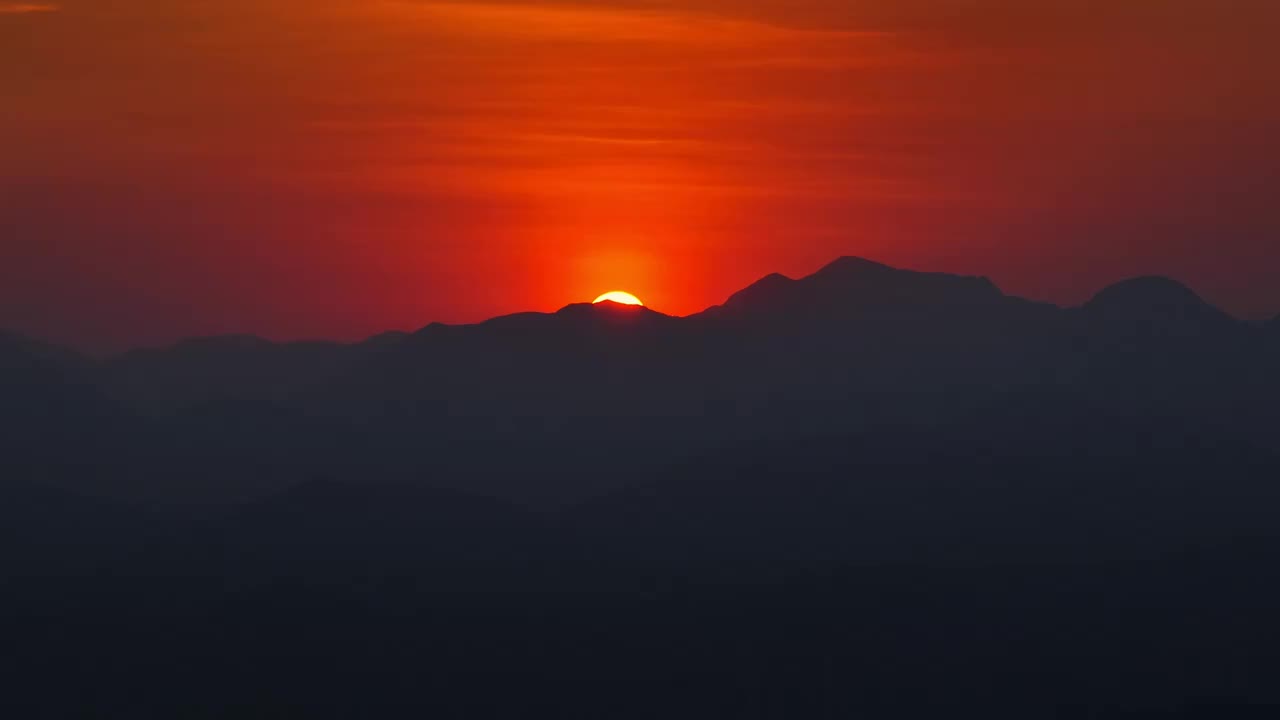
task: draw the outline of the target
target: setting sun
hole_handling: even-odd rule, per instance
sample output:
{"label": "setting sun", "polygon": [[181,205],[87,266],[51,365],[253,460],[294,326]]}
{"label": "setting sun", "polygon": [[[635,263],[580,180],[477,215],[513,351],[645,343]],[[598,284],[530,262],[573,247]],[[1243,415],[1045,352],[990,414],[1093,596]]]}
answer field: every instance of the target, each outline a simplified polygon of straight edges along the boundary
{"label": "setting sun", "polygon": [[612,291],[599,296],[594,302],[595,305],[603,302],[612,302],[624,305],[641,306],[645,305],[638,298],[629,293],[618,291]]}

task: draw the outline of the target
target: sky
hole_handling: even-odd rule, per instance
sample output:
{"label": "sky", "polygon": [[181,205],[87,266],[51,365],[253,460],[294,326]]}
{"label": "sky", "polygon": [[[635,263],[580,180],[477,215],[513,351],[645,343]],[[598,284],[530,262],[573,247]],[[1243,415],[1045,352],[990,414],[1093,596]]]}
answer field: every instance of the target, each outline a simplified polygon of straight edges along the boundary
{"label": "sky", "polygon": [[1175,276],[1235,315],[1260,319],[1280,312],[1280,53],[1275,44],[1280,4],[1272,0],[476,0],[0,0],[0,327],[102,353],[209,334],[252,333],[276,339],[342,339],[527,310],[552,310],[617,288],[671,314],[696,313],[771,271],[802,276],[840,255],[858,255],[903,267],[989,276],[1008,293],[1074,305],[1115,280],[1148,273]]}

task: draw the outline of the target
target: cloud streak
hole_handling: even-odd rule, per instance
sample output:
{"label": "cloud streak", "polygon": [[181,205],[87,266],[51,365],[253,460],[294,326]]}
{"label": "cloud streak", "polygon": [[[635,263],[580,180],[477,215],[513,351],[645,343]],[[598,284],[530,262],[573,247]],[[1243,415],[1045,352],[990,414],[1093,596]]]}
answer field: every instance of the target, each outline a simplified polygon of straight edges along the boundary
{"label": "cloud streak", "polygon": [[13,15],[42,14],[53,13],[61,11],[61,6],[53,4],[41,3],[12,3],[0,2],[0,15]]}

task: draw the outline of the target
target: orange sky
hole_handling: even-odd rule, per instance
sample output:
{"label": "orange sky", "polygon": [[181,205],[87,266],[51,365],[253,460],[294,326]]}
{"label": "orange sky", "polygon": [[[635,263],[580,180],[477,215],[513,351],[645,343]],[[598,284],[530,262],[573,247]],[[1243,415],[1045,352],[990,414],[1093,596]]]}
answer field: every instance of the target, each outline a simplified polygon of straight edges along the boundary
{"label": "orange sky", "polygon": [[989,275],[1008,291],[1061,302],[1079,301],[1107,282],[1137,273],[1173,274],[1240,315],[1280,313],[1280,142],[1280,54],[1273,45],[1280,4],[1269,0],[602,0],[597,2],[374,0],[0,0],[0,325],[83,347],[110,349],[197,334],[251,332],[277,338],[343,338],[588,300],[608,289],[628,289],[657,309],[680,314],[698,310],[770,271],[805,274],[840,254],[857,254],[898,265]]}

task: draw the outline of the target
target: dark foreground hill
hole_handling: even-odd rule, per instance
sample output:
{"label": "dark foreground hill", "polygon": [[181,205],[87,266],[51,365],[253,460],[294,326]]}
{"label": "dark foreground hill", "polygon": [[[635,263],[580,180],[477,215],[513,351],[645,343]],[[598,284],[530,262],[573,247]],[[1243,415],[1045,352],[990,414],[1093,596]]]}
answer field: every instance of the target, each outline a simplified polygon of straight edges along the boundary
{"label": "dark foreground hill", "polygon": [[802,280],[772,275],[706,312],[683,319],[609,304],[382,336],[358,345],[280,344],[240,337],[203,340],[96,362],[14,337],[0,338],[4,470],[0,481],[0,623],[13,717],[233,717],[934,718],[1261,717],[1280,701],[1273,679],[1280,674],[1280,529],[1280,381],[1275,326],[1237,322],[1170,279],[1138,279],[1114,285],[1080,308],[1064,309],[1006,296],[986,279],[908,272],[847,257]]}

